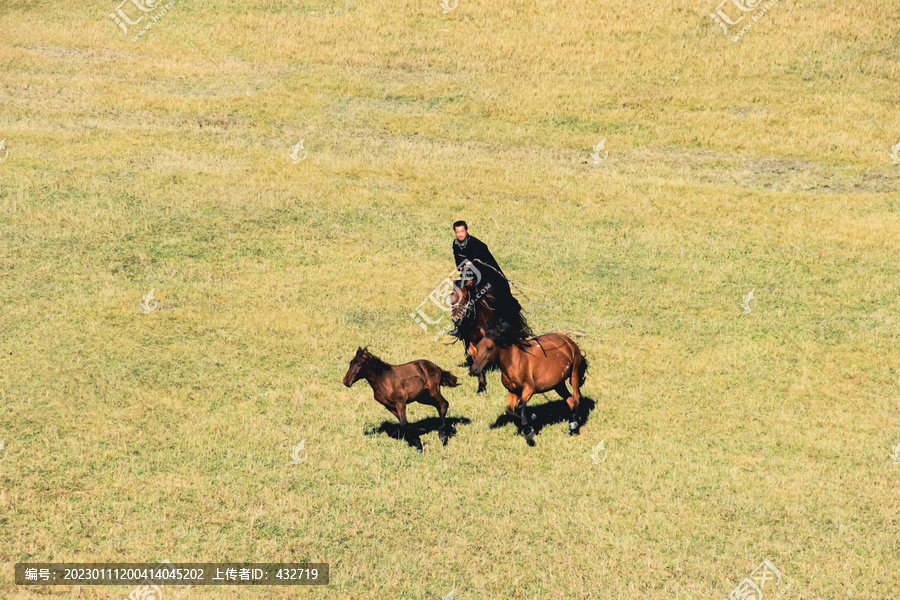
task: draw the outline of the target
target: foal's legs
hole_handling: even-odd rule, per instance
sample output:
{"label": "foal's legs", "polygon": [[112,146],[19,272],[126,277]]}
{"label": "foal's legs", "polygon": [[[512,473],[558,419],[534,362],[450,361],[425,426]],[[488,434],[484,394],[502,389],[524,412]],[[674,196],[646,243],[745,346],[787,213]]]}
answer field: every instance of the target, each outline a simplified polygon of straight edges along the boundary
{"label": "foal's legs", "polygon": [[446,415],[449,404],[442,396],[439,389],[436,394],[437,408],[441,421],[441,425],[438,431],[439,438],[443,445],[447,445],[448,440],[448,436],[446,428]]}
{"label": "foal's legs", "polygon": [[[400,421],[400,430],[401,438],[405,440],[408,423],[406,416],[406,403],[399,403],[396,408],[396,412],[397,416]],[[421,441],[416,433],[412,433],[411,443],[416,447],[417,453],[421,453],[423,450]]]}
{"label": "foal's legs", "polygon": [[448,436],[446,428],[446,415],[449,404],[442,396],[439,385],[429,385],[427,390],[419,399],[420,402],[436,407],[439,413],[441,424],[438,430],[439,438],[444,446],[448,441]]}

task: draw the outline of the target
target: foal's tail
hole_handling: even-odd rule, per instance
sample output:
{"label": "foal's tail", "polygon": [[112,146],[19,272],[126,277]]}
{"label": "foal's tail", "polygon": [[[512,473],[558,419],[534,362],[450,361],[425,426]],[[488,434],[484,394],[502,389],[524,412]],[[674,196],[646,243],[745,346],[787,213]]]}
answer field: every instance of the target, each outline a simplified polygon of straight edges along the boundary
{"label": "foal's tail", "polygon": [[588,369],[588,362],[584,354],[582,352],[581,357],[581,361],[578,368],[579,386],[583,386],[585,382],[586,378],[586,374]]}
{"label": "foal's tail", "polygon": [[440,369],[440,386],[449,387],[456,387],[460,385],[458,381],[456,376],[449,372],[444,370]]}

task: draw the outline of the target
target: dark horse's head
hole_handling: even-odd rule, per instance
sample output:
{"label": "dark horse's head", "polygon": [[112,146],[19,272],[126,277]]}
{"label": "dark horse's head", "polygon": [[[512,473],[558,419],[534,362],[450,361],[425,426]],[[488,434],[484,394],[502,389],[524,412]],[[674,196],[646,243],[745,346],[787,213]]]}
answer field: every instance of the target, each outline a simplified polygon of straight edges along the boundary
{"label": "dark horse's head", "polygon": [[364,348],[358,347],[356,354],[350,363],[348,370],[343,379],[343,383],[347,388],[351,387],[354,383],[370,374],[376,374],[389,367],[389,365],[368,351],[368,346]]}
{"label": "dark horse's head", "polygon": [[464,281],[460,280],[454,281],[453,291],[450,296],[451,302],[451,317],[454,324],[458,327],[462,321],[473,314],[474,308],[474,303],[473,298],[477,292],[475,290],[476,286],[472,278]]}
{"label": "dark horse's head", "polygon": [[481,337],[476,332],[491,328],[501,323],[515,334],[526,337],[533,335],[519,303],[508,291],[508,287],[496,289],[490,281],[480,286],[470,279],[462,285],[457,282],[451,295],[452,303],[451,315],[453,320],[455,337],[466,342],[475,341]]}

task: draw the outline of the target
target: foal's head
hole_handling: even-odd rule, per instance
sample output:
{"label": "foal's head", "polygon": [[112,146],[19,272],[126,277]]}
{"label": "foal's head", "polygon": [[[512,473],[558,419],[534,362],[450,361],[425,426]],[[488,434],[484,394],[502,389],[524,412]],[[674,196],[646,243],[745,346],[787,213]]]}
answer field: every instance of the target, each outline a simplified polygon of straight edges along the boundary
{"label": "foal's head", "polygon": [[390,366],[379,358],[369,352],[368,346],[364,348],[358,347],[355,357],[351,361],[348,370],[343,379],[343,384],[349,388],[357,381],[365,377],[369,374],[375,375],[390,368]]}
{"label": "foal's head", "polygon": [[351,361],[348,370],[343,379],[343,384],[348,388],[352,386],[355,382],[364,377],[365,373],[365,367],[368,360],[371,356],[367,348],[358,347],[355,357]]}

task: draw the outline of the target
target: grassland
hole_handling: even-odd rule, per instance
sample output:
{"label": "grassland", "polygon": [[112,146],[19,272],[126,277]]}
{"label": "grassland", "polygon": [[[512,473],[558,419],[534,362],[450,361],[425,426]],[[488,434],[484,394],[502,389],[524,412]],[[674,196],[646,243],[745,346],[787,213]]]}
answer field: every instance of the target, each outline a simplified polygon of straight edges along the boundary
{"label": "grassland", "polygon": [[[128,587],[16,587],[11,566],[22,561],[329,561],[329,587],[197,587],[184,598],[441,598],[453,590],[456,598],[723,599],[766,558],[783,573],[784,599],[900,599],[900,467],[888,455],[899,442],[900,169],[887,154],[900,138],[900,2],[778,2],[735,44],[711,20],[715,2],[493,2],[465,0],[445,14],[437,2],[179,0],[135,43],[108,16],[116,2],[4,0],[0,7],[0,133],[9,155],[0,164],[0,429],[6,454],[0,465],[0,597],[125,598]],[[514,281],[529,287],[528,317],[537,331],[574,330],[592,365],[584,391],[594,405],[580,436],[568,438],[564,422],[546,426],[529,449],[511,424],[493,428],[507,399],[495,374],[486,397],[476,397],[474,379],[446,393],[458,431],[446,448],[429,432],[423,455],[377,431],[390,417],[362,382],[348,391],[339,383],[358,344],[392,363],[426,357],[462,377],[461,348],[434,341],[409,316],[452,268],[450,223],[466,219]],[[138,306],[152,288],[160,306],[146,315]],[[294,165],[287,153],[302,138],[306,159]],[[434,409],[414,404],[410,420],[431,419]],[[599,165],[589,155],[602,139],[609,153]],[[291,449],[302,440],[308,457],[292,465]],[[595,465],[590,452],[602,440],[606,459]],[[752,288],[757,303],[746,313],[740,303]],[[536,413],[556,397],[532,399]]]}

